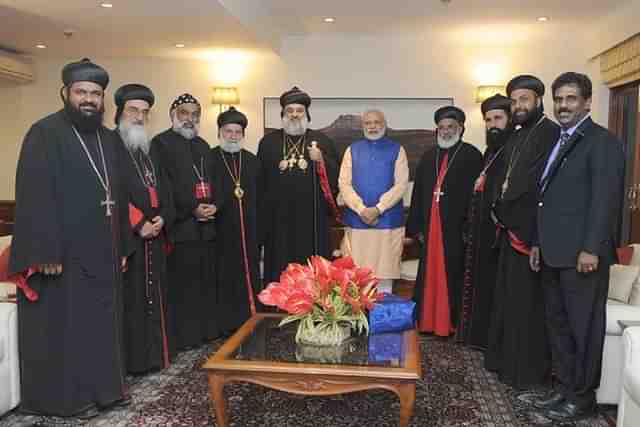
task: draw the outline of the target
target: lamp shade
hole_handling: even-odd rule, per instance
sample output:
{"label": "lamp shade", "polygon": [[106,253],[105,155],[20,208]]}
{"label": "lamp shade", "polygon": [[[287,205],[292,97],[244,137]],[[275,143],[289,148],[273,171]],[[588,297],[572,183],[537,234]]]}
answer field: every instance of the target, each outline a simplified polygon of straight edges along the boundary
{"label": "lamp shade", "polygon": [[497,85],[481,85],[476,87],[475,99],[477,103],[481,103],[488,98],[494,95],[499,94],[505,94],[505,87]]}
{"label": "lamp shade", "polygon": [[239,97],[238,93],[237,88],[233,87],[214,87],[213,90],[212,104],[219,105],[235,105],[239,104]]}

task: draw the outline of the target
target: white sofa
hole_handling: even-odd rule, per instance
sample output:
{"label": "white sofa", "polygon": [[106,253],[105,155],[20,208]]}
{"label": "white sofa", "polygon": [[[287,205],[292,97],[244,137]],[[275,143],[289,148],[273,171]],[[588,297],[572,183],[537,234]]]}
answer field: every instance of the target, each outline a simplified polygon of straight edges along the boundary
{"label": "white sofa", "polygon": [[[1,302],[10,294],[15,294],[15,286],[9,283],[0,282],[0,415],[12,409],[18,405],[20,401],[20,378],[18,348],[18,316],[16,303],[10,302]],[[10,236],[0,237],[0,253],[10,242]]]}
{"label": "white sofa", "polygon": [[628,327],[624,332],[622,337],[624,352],[624,367],[622,377],[622,391],[617,413],[617,427],[635,427],[639,425],[640,421],[640,327]]}
{"label": "white sofa", "polygon": [[[624,356],[622,334],[622,329],[618,322],[619,320],[640,321],[640,278],[636,278],[631,290],[629,301],[623,302],[609,298],[606,306],[607,322],[603,354],[602,371],[600,386],[596,393],[597,402],[603,404],[619,404],[622,388],[622,374],[624,363]],[[640,267],[640,244],[633,244],[634,252],[629,265]],[[612,272],[610,283],[610,297],[615,286],[619,286]]]}
{"label": "white sofa", "polygon": [[[597,391],[597,402],[603,404],[619,404],[622,387],[622,374],[624,359],[622,339],[622,329],[618,323],[619,320],[640,321],[640,277],[637,277],[630,291],[629,297],[630,301],[623,302],[609,298],[606,306],[607,322],[603,354],[602,375],[599,389]],[[417,259],[402,262],[402,278],[407,281],[415,281],[418,265]],[[633,244],[634,252],[629,265],[640,267],[640,244]],[[612,276],[610,283],[610,289],[617,288],[616,277]]]}

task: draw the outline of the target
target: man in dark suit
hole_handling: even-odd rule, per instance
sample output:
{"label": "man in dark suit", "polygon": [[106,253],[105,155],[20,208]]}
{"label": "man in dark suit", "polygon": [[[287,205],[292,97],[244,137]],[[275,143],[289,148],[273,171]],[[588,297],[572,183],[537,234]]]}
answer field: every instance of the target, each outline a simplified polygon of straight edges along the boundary
{"label": "man in dark suit", "polygon": [[624,174],[624,157],[622,143],[604,128],[594,123],[588,115],[591,107],[592,83],[586,75],[570,72],[559,76],[552,85],[555,116],[562,128],[561,136],[549,156],[539,183],[536,247],[532,248],[530,258],[531,268],[536,271],[541,270],[545,302],[545,315],[552,351],[552,358],[559,385],[553,393],[534,403],[550,418],[561,421],[571,421],[593,414],[595,407],[595,390],[599,385],[606,320],[605,308],[608,289],[609,267],[615,258],[617,226],[621,208]]}

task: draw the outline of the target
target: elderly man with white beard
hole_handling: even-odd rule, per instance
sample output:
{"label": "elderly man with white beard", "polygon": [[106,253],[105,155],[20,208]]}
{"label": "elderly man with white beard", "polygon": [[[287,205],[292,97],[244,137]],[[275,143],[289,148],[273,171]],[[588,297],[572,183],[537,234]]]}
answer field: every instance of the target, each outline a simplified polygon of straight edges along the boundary
{"label": "elderly man with white beard", "polygon": [[407,158],[404,148],[386,136],[386,120],[382,111],[368,110],[362,116],[362,122],[364,138],[353,143],[345,152],[340,169],[339,180],[340,193],[347,206],[344,217],[346,228],[342,246],[343,254],[351,255],[357,265],[373,269],[376,276],[380,281],[378,288],[381,292],[391,293],[393,280],[399,278],[404,234],[404,212],[402,198],[408,184],[409,172]]}
{"label": "elderly man with white beard", "polygon": [[463,232],[474,183],[482,168],[482,155],[478,149],[462,140],[466,114],[455,106],[445,106],[435,111],[437,146],[425,152],[418,165],[406,229],[409,236],[415,237],[423,244],[414,294],[417,303],[416,312],[419,331],[447,337],[454,331],[461,305],[464,265],[464,253]]}
{"label": "elderly man with white beard", "polygon": [[167,242],[166,225],[172,223],[175,215],[172,196],[167,177],[160,163],[157,145],[150,150],[150,138],[147,132],[150,111],[155,101],[154,94],[148,87],[138,84],[128,84],[119,88],[114,95],[117,110],[115,115],[116,133],[124,144],[128,157],[122,166],[124,170],[128,187],[129,205],[129,223],[134,236],[133,242],[134,252],[129,259],[128,268],[124,275],[124,332],[126,369],[129,373],[137,374],[168,367],[170,358],[168,343],[170,339],[166,325],[167,311],[167,275],[165,247]]}
{"label": "elderly man with white beard", "polygon": [[248,124],[247,116],[231,106],[227,111],[222,112],[217,118],[219,146],[212,149],[210,159],[210,167],[220,184],[216,189],[218,203],[216,217],[217,233],[216,242],[219,248],[225,248],[217,252],[216,269],[218,288],[220,329],[224,335],[229,335],[242,325],[250,316],[256,312],[257,294],[260,290],[259,273],[259,254],[257,240],[257,199],[262,190],[260,164],[256,156],[244,148],[245,130]]}
{"label": "elderly man with white beard", "polygon": [[338,215],[334,197],[337,192],[338,161],[334,142],[322,133],[307,128],[311,119],[309,109],[311,99],[308,94],[295,87],[280,96],[282,124],[283,128],[264,136],[260,142],[257,156],[261,163],[263,190],[259,197],[258,240],[264,247],[264,284],[278,280],[281,272],[292,262],[304,263],[312,255],[329,256],[329,229],[331,217]]}
{"label": "elderly man with white beard", "polygon": [[175,219],[172,224],[168,224],[169,236],[173,249],[168,258],[169,286],[168,293],[169,329],[175,339],[175,348],[181,350],[194,347],[220,336],[217,314],[217,287],[215,277],[215,246],[216,228],[214,217],[217,209],[213,198],[218,196],[213,173],[208,164],[211,146],[198,136],[201,116],[201,104],[191,95],[186,93],[175,99],[170,108],[172,127],[153,138],[151,145],[160,152],[161,165],[168,175],[175,207]]}

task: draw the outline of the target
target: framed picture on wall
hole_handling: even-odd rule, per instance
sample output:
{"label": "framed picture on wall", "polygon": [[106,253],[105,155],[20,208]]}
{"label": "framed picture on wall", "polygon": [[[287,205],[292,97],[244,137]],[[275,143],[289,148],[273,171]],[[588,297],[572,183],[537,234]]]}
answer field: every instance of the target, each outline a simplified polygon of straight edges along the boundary
{"label": "framed picture on wall", "polygon": [[[365,110],[376,109],[381,111],[385,114],[387,121],[387,136],[399,143],[403,146],[407,154],[410,171],[410,178],[412,182],[418,162],[425,151],[436,144],[435,126],[433,117],[436,110],[442,106],[453,105],[453,98],[336,98],[320,97],[313,98],[309,110],[312,121],[310,127],[321,131],[334,141],[340,157],[352,142],[363,138],[362,130],[361,115]],[[265,135],[281,127],[281,108],[278,97],[263,97],[264,128]]]}

